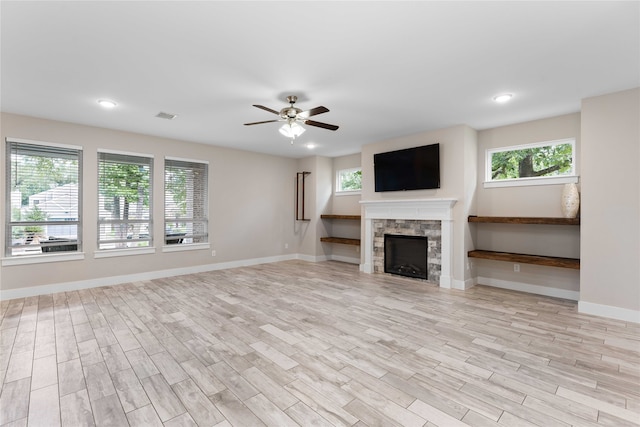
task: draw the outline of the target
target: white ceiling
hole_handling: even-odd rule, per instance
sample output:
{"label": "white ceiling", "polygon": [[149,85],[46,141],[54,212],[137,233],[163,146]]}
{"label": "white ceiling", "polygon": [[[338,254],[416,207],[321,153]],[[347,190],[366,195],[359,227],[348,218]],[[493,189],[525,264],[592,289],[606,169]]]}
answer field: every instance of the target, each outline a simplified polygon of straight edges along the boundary
{"label": "white ceiling", "polygon": [[[0,2],[1,29],[1,111],[297,158],[314,154],[333,157],[358,152],[363,144],[464,123],[482,129],[579,111],[581,99],[640,86],[640,2],[422,2],[216,1],[133,2],[107,1],[56,2],[4,1]],[[341,126],[336,132],[310,127],[293,145],[277,132],[278,122],[246,127],[243,123],[277,118],[251,104],[259,104],[278,110],[287,105],[285,98],[289,94],[298,96],[298,107],[306,109],[322,105],[332,110],[313,119]],[[514,93],[512,102],[502,105],[492,102],[492,96],[502,92]],[[119,104],[114,110],[105,110],[96,103],[98,98],[110,98]],[[153,117],[161,111],[180,115],[171,121]],[[312,152],[304,146],[310,142],[318,145]]]}

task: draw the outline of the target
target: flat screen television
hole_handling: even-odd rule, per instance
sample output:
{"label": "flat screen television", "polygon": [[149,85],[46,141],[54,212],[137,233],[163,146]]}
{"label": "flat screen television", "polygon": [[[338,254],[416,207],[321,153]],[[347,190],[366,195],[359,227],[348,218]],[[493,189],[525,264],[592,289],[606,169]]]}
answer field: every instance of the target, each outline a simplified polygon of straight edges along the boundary
{"label": "flat screen television", "polygon": [[375,192],[398,191],[440,188],[440,176],[439,143],[389,152],[374,154]]}

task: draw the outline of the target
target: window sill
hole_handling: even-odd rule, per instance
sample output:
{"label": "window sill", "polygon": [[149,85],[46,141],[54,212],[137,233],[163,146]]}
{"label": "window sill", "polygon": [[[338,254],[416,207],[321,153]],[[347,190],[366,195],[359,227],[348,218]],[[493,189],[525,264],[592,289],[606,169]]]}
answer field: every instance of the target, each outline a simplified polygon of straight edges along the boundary
{"label": "window sill", "polygon": [[571,183],[576,183],[580,180],[578,176],[562,176],[556,177],[525,178],[494,181],[487,181],[483,183],[484,188],[494,188],[509,187],[528,186],[551,185],[557,185]]}
{"label": "window sill", "polygon": [[162,247],[162,252],[176,252],[196,250],[210,249],[210,243],[198,243],[196,244],[186,244],[166,245]]}
{"label": "window sill", "polygon": [[146,247],[144,248],[115,249],[111,250],[103,250],[94,252],[94,258],[105,258],[126,256],[139,255],[150,254],[154,254],[156,251],[155,247]]}
{"label": "window sill", "polygon": [[357,190],[353,191],[338,191],[334,192],[334,195],[337,196],[346,196],[361,195],[361,190]]}
{"label": "window sill", "polygon": [[17,257],[2,258],[2,266],[8,266],[23,265],[44,263],[59,262],[82,260],[86,257],[83,252],[73,252],[75,253],[48,255],[29,255]]}

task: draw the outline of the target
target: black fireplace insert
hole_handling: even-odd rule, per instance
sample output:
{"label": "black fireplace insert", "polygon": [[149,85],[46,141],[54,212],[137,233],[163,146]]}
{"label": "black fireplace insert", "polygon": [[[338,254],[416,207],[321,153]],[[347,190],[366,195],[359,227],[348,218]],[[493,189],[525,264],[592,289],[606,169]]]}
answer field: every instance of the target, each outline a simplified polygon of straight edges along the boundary
{"label": "black fireplace insert", "polygon": [[384,272],[415,278],[428,279],[428,265],[427,261],[428,241],[427,237],[385,234],[384,237]]}

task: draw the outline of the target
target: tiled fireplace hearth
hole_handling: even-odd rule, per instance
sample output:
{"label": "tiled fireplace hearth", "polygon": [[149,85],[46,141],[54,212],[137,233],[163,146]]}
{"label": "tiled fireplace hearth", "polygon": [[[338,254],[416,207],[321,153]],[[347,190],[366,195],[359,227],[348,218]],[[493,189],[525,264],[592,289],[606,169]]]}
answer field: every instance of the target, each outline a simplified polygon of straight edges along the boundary
{"label": "tiled fireplace hearth", "polygon": [[429,246],[427,259],[428,273],[428,281],[450,289],[452,280],[452,249],[453,245],[452,226],[452,212],[456,199],[440,199],[360,201],[364,208],[364,237],[363,241],[364,263],[361,267],[362,271],[368,273],[384,273],[384,234],[389,234],[428,237]]}

